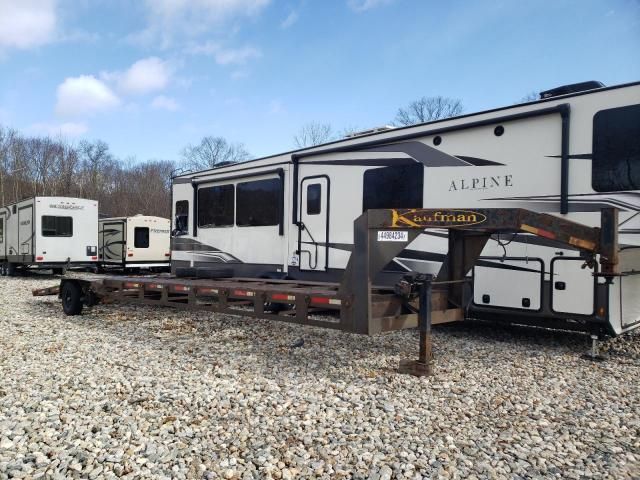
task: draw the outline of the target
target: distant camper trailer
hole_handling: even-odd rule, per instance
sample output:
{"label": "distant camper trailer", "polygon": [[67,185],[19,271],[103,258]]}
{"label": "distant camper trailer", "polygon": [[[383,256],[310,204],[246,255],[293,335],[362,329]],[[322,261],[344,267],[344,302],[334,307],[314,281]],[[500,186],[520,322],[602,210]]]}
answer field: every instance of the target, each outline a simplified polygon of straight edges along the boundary
{"label": "distant camper trailer", "polygon": [[57,274],[63,274],[68,267],[80,267],[95,266],[98,259],[98,240],[97,236],[98,218],[98,202],[93,200],[62,197],[35,197],[4,206],[0,210],[0,272],[4,275],[14,275],[18,269],[52,269]]}
{"label": "distant camper trailer", "polygon": [[150,269],[157,270],[170,269],[170,219],[152,216],[137,215],[130,217],[105,218],[99,220],[99,259],[101,268],[122,269]]}

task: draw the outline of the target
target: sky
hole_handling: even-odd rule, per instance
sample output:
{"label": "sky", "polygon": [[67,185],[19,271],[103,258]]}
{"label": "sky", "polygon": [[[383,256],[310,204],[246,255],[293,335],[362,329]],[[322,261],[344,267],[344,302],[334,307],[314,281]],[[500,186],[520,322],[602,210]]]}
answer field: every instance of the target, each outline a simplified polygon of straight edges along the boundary
{"label": "sky", "polygon": [[116,156],[123,158],[176,160],[186,145],[198,143],[204,135],[222,136],[233,142],[242,142],[254,158],[289,150],[294,146],[293,136],[308,122],[330,123],[335,131],[376,127],[392,123],[398,108],[419,97],[439,95],[462,99],[465,114],[515,103],[530,93],[580,81],[598,80],[610,85],[640,80],[640,0],[461,1],[411,0],[0,0],[0,124],[28,135],[61,136],[72,142],[101,139],[107,142]]}

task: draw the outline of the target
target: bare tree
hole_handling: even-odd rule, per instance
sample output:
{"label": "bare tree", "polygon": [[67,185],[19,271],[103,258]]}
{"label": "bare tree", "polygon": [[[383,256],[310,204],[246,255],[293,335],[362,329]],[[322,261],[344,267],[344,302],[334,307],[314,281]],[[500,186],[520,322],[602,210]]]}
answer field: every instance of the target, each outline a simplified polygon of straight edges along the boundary
{"label": "bare tree", "polygon": [[538,92],[533,91],[522,97],[518,103],[526,103],[538,100],[540,99],[540,96]]}
{"label": "bare tree", "polygon": [[294,143],[297,148],[303,148],[317,145],[331,141],[333,138],[333,133],[331,125],[327,123],[311,122],[302,126],[298,133],[294,137]]}
{"label": "bare tree", "polygon": [[409,103],[407,107],[398,109],[394,123],[396,125],[407,126],[460,115],[464,109],[461,100],[438,96],[436,97],[423,97]]}
{"label": "bare tree", "polygon": [[205,136],[198,145],[187,145],[182,152],[182,157],[186,167],[192,170],[201,170],[225,163],[236,163],[248,160],[250,155],[242,143],[232,143],[222,137]]}

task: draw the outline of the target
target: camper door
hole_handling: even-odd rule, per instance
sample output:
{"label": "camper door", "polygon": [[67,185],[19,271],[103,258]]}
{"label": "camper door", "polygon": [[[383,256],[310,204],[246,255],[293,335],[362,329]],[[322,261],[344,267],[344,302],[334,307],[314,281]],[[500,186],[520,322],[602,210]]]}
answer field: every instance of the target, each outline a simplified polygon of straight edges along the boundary
{"label": "camper door", "polygon": [[300,184],[300,198],[299,209],[300,215],[298,248],[299,252],[300,270],[307,270],[326,271],[328,266],[329,212],[329,177],[325,175],[303,177]]}
{"label": "camper door", "polygon": [[114,221],[112,222],[105,222],[101,223],[100,240],[101,247],[100,258],[103,262],[112,263],[122,263],[125,259],[124,253],[125,245],[125,221]]}
{"label": "camper door", "polygon": [[29,204],[18,208],[18,220],[19,226],[18,230],[19,248],[18,254],[24,256],[32,256],[33,247],[34,228],[33,221],[33,204]]}

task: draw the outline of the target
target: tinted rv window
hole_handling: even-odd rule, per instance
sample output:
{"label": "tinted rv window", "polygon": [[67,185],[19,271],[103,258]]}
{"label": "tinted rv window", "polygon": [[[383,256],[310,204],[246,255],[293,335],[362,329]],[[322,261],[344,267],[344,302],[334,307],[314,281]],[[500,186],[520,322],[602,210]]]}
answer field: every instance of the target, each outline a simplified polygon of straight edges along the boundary
{"label": "tinted rv window", "polygon": [[280,221],[280,213],[281,183],[279,178],[270,179],[250,182],[239,183],[237,186],[237,209],[236,224],[239,226],[268,226],[279,225]]}
{"label": "tinted rv window", "polygon": [[73,234],[73,230],[72,217],[50,216],[42,216],[42,235],[46,237],[71,237]]}
{"label": "tinted rv window", "polygon": [[423,186],[424,168],[422,164],[416,164],[385,167],[368,170],[364,173],[363,184],[363,211],[380,208],[421,208],[423,204]]}
{"label": "tinted rv window", "polygon": [[198,211],[197,215],[199,227],[213,227],[232,226],[234,222],[234,185],[221,185],[210,187],[200,188],[198,191]]}
{"label": "tinted rv window", "polygon": [[592,183],[593,189],[600,192],[624,190],[640,190],[640,104],[600,111],[595,114],[593,122],[593,146]]}
{"label": "tinted rv window", "polygon": [[321,184],[312,184],[307,186],[307,214],[311,215],[320,214],[321,210]]}
{"label": "tinted rv window", "polygon": [[184,234],[188,233],[189,219],[189,202],[185,200],[181,200],[176,202],[175,207],[175,229],[177,234]]}
{"label": "tinted rv window", "polygon": [[149,227],[134,227],[134,248],[149,248]]}

